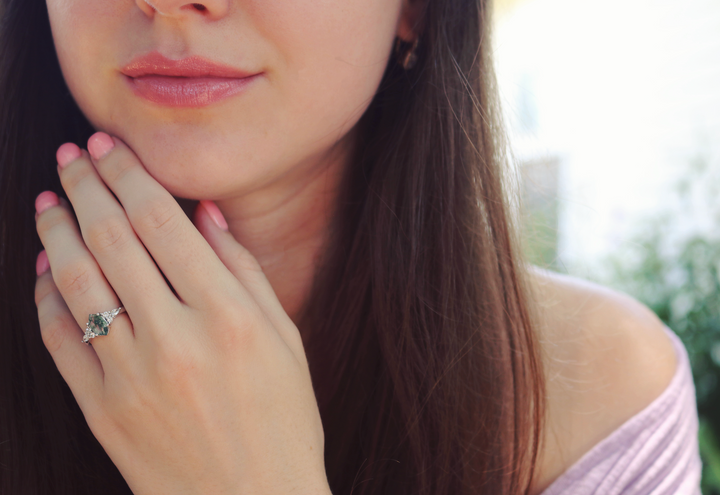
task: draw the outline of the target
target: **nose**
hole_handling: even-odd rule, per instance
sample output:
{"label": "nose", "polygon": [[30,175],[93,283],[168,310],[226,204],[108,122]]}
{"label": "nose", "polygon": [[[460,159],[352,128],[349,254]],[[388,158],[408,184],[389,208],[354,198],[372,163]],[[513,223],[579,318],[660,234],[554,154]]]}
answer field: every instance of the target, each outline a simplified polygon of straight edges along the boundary
{"label": "nose", "polygon": [[134,0],[138,6],[147,16],[152,17],[156,15],[179,18],[189,15],[199,15],[213,19],[218,19],[226,15],[229,9],[229,4],[231,0],[201,0],[197,1],[177,0]]}

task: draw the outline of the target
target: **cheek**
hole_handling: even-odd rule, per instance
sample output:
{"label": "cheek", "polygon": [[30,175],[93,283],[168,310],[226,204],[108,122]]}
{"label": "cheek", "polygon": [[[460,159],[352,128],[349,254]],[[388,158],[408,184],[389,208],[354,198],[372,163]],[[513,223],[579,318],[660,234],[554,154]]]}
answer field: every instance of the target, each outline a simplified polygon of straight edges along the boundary
{"label": "cheek", "polygon": [[[66,84],[82,111],[91,122],[96,123],[111,111],[112,96],[108,94],[106,82],[113,76],[118,66],[118,57],[129,49],[132,31],[128,29],[126,19],[133,2],[110,0],[47,0],[48,13],[57,56]],[[117,32],[124,32],[123,36],[118,36]]]}
{"label": "cheek", "polygon": [[[269,181],[297,166],[312,165],[314,157],[319,156],[344,136],[357,122],[372,100],[384,72],[395,34],[400,8],[400,0],[350,0],[342,1],[309,0],[289,2],[285,0],[265,0],[243,4],[258,36],[272,44],[274,55],[266,91],[260,93],[254,104],[262,111],[255,113],[254,127],[224,140],[234,152],[229,158],[243,158],[225,171],[237,187],[254,177]],[[208,152],[223,160],[221,149],[206,148]],[[239,121],[236,129],[243,129]],[[233,141],[243,146],[232,146]]]}
{"label": "cheek", "polygon": [[312,118],[324,122],[327,117],[341,118],[349,111],[357,111],[374,93],[386,66],[389,49],[394,38],[400,7],[399,1],[387,0],[349,0],[345,1],[309,0],[289,2],[283,0],[261,1],[263,11],[256,18],[266,21],[262,26],[264,35],[275,43],[281,53],[290,98],[295,102],[294,111],[317,116]]}
{"label": "cheek", "polygon": [[[129,94],[116,69],[131,56],[144,52],[155,31],[160,32],[129,0],[48,0],[54,39],[65,79],[80,108],[96,129],[102,129],[123,139],[138,155],[150,173],[174,195],[194,199],[218,199],[265,185],[284,175],[312,165],[313,157],[319,156],[351,129],[371,102],[384,71],[395,34],[401,0],[297,0],[239,0],[223,26],[205,27],[196,33],[197,42],[189,47],[228,60],[242,60],[246,46],[249,60],[266,70],[267,76],[249,93],[202,110],[155,108]],[[147,41],[134,47],[133,38]]]}

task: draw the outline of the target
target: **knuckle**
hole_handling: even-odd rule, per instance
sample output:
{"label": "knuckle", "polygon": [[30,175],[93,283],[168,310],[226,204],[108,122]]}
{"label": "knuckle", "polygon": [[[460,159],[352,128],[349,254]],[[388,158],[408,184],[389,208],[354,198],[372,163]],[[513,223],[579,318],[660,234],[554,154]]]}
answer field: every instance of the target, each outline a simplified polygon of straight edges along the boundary
{"label": "knuckle", "polygon": [[258,333],[264,322],[264,316],[255,304],[244,304],[242,310],[237,309],[239,305],[235,301],[235,304],[228,304],[217,310],[214,319],[212,326],[213,341],[224,351],[234,354],[241,352],[250,352],[257,346]]}
{"label": "knuckle", "polygon": [[47,234],[56,227],[70,221],[70,217],[67,211],[63,208],[51,208],[39,215],[37,222],[36,228],[41,240],[46,238]]}
{"label": "knuckle", "polygon": [[39,306],[44,299],[49,295],[58,289],[57,288],[52,278],[53,277],[40,277],[36,283],[34,294],[35,302],[36,306]]}
{"label": "knuckle", "polygon": [[98,252],[112,252],[121,248],[129,242],[132,236],[131,230],[124,218],[119,218],[116,216],[104,217],[103,222],[95,222],[88,226],[85,234],[87,246],[93,251]]}
{"label": "knuckle", "polygon": [[117,154],[111,152],[97,163],[98,170],[103,178],[110,184],[119,182],[133,169],[135,165],[132,161],[123,159]]}
{"label": "knuckle", "polygon": [[58,269],[57,273],[53,273],[53,277],[61,293],[71,297],[80,297],[86,294],[90,289],[92,285],[92,270],[85,261],[79,260],[67,264]]}
{"label": "knuckle", "polygon": [[75,166],[73,167],[68,167],[61,176],[61,180],[64,190],[68,192],[73,191],[79,187],[83,182],[94,177],[95,176],[95,172],[91,166],[83,166],[79,167]]}
{"label": "knuckle", "polygon": [[244,271],[258,272],[263,273],[262,267],[254,256],[245,247],[241,246],[237,246],[237,249],[235,253],[235,265]]}
{"label": "knuckle", "polygon": [[171,238],[177,234],[180,223],[180,219],[174,208],[166,202],[161,200],[148,200],[143,206],[137,220],[137,224],[138,228],[146,232],[150,232],[154,235],[159,235],[165,238]]}
{"label": "knuckle", "polygon": [[240,326],[236,325],[231,329],[224,332],[218,342],[226,352],[235,355],[239,353],[245,353],[250,352],[257,346],[257,330],[250,326]]}
{"label": "knuckle", "polygon": [[61,314],[56,314],[40,319],[42,320],[41,329],[41,337],[45,346],[51,354],[55,353],[61,348],[68,337],[74,322],[69,322],[67,317]]}

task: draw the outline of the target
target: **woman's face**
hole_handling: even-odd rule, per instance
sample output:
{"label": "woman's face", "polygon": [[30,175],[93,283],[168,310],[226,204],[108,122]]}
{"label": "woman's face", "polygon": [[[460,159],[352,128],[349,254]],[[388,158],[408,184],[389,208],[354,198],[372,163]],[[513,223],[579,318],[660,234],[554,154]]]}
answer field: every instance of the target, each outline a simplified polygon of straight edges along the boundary
{"label": "woman's face", "polygon": [[[408,39],[409,11],[402,0],[199,0],[194,3],[180,0],[46,0],[58,59],[68,86],[79,107],[96,129],[118,136],[135,151],[152,176],[176,196],[194,199],[226,199],[273,184],[279,179],[309,171],[331,147],[350,131],[368,106],[380,83],[396,34]],[[132,80],[122,71],[134,58],[153,52],[174,60],[197,56],[252,73],[260,73],[241,92],[211,103],[192,106],[173,106],[139,96],[132,90]],[[148,86],[162,92],[165,85],[154,86],[151,78]]]}

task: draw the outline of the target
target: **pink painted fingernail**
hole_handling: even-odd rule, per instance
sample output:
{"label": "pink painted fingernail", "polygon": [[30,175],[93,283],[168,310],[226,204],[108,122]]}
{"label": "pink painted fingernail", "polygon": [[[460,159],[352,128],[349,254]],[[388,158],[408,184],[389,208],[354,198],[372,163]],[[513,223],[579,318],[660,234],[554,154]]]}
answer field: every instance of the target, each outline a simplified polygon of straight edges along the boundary
{"label": "pink painted fingernail", "polygon": [[113,149],[115,145],[113,139],[107,134],[103,132],[97,132],[91,136],[88,141],[88,150],[92,157],[96,160],[100,159]]}
{"label": "pink painted fingernail", "polygon": [[225,231],[228,231],[228,225],[221,212],[214,202],[207,200],[201,200],[200,202],[214,222],[218,227]]}
{"label": "pink painted fingernail", "polygon": [[41,275],[48,270],[50,266],[46,251],[42,250],[39,254],[37,258],[36,265],[36,272],[39,277]]}
{"label": "pink painted fingernail", "polygon": [[37,210],[38,215],[50,207],[59,205],[59,201],[58,197],[54,192],[50,191],[44,191],[38,195],[35,202],[36,212]]}
{"label": "pink painted fingernail", "polygon": [[69,163],[80,157],[82,153],[79,147],[75,143],[68,142],[60,146],[57,151],[56,154],[57,161],[61,169],[66,167]]}

